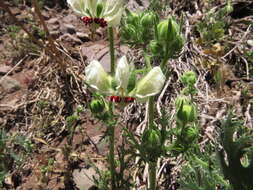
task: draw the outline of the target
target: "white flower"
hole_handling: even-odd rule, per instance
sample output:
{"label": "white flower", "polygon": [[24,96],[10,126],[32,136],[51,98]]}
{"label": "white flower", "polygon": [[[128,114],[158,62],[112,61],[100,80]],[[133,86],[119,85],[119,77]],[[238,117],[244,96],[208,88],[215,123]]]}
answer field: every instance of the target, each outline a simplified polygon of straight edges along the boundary
{"label": "white flower", "polygon": [[136,98],[142,101],[147,99],[149,97],[154,96],[160,92],[164,84],[166,78],[163,73],[160,67],[155,67],[146,74],[136,85],[133,90],[129,94],[127,88],[129,84],[130,78],[130,70],[131,70],[126,57],[124,56],[120,58],[120,59],[117,65],[114,78],[105,72],[101,64],[97,61],[93,60],[85,69],[86,79],[87,84],[88,84],[99,92],[111,96],[119,96]]}
{"label": "white flower", "polygon": [[121,89],[125,91],[126,91],[128,84],[130,73],[130,69],[126,56],[123,56],[119,61],[116,67],[115,76],[115,80],[117,84],[117,89]]}
{"label": "white flower", "polygon": [[163,73],[160,67],[155,67],[151,70],[150,70],[148,74],[138,82],[135,88],[134,93],[134,94],[137,98],[144,99],[148,97],[153,96],[159,93],[161,90],[164,84],[166,78]]}
{"label": "white flower", "polygon": [[87,84],[88,84],[93,88],[97,90],[102,93],[106,94],[110,94],[112,93],[111,84],[111,78],[104,70],[102,66],[98,61],[94,60],[86,67],[85,71],[86,79]]}
{"label": "white flower", "polygon": [[67,0],[68,3],[74,11],[78,14],[82,16],[85,16],[93,18],[102,18],[106,21],[108,25],[114,27],[120,24],[120,22],[124,8],[123,7],[123,0]]}

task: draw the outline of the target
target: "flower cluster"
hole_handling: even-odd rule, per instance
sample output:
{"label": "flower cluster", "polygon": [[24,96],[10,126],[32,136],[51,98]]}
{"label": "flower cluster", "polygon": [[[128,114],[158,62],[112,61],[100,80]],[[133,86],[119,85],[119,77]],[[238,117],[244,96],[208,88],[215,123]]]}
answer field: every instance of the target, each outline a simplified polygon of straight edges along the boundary
{"label": "flower cluster", "polygon": [[107,26],[107,22],[103,19],[105,18],[93,18],[86,16],[82,17],[81,16],[81,20],[86,24],[84,25],[92,25],[90,24],[95,23],[97,24],[101,27],[103,28]]}
{"label": "flower cluster", "polygon": [[[96,90],[100,93],[110,96],[108,100],[115,102],[123,102],[127,103],[132,102],[136,99],[138,100],[145,101],[149,97],[158,94],[163,86],[165,81],[165,77],[160,67],[155,67],[148,72],[144,77],[139,80],[136,84],[132,85],[133,81],[137,81],[135,77],[131,77],[132,72],[135,72],[133,68],[129,65],[127,60],[125,56],[122,56],[119,61],[116,68],[115,74],[113,77],[105,72],[102,66],[98,61],[94,60],[86,67],[85,71],[86,77],[86,81],[89,86]],[[133,86],[130,89],[129,86]]]}
{"label": "flower cluster", "polygon": [[93,22],[100,25],[98,26],[104,27],[109,26],[114,27],[120,24],[120,22],[124,8],[123,5],[123,0],[67,0],[68,3],[73,10],[78,14],[82,16],[82,21],[87,25],[93,23]]}

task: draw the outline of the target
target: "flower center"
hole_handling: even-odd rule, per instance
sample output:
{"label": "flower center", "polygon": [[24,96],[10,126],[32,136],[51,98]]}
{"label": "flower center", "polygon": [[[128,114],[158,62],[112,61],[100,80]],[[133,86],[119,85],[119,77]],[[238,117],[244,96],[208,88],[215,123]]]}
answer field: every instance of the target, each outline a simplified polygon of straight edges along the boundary
{"label": "flower center", "polygon": [[82,17],[81,18],[81,19],[84,23],[86,25],[92,25],[90,24],[95,23],[97,24],[101,27],[103,28],[107,26],[107,22],[103,19],[105,18],[94,18],[86,16]]}
{"label": "flower center", "polygon": [[134,102],[135,98],[131,97],[126,97],[114,96],[110,96],[109,99],[109,101],[116,103],[119,103],[123,101],[125,103],[129,103]]}

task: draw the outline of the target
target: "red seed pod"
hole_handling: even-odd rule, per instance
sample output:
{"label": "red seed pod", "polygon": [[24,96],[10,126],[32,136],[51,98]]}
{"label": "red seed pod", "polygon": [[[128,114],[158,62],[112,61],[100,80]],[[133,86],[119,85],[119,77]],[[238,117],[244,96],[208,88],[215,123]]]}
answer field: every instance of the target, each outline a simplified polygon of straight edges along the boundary
{"label": "red seed pod", "polygon": [[94,22],[97,24],[100,24],[100,18],[94,18]]}
{"label": "red seed pod", "polygon": [[102,28],[107,26],[107,22],[102,18],[100,20],[100,27],[102,27]]}
{"label": "red seed pod", "polygon": [[121,97],[117,96],[110,96],[109,99],[109,101],[117,103],[121,102],[122,98],[121,100]]}
{"label": "red seed pod", "polygon": [[135,98],[131,97],[125,97],[124,100],[125,103],[129,103],[134,102]]}
{"label": "red seed pod", "polygon": [[83,17],[81,17],[81,19],[85,24],[86,25],[91,24],[93,22],[93,18],[85,16]]}

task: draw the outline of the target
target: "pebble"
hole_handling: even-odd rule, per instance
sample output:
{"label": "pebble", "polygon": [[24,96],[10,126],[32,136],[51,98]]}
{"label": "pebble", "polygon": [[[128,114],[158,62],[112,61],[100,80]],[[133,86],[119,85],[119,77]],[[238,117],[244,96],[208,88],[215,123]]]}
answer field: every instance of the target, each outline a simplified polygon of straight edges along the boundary
{"label": "pebble", "polygon": [[2,80],[0,78],[0,87],[1,85],[4,90],[5,91],[9,93],[15,92],[16,91],[20,89],[21,87],[21,86],[20,82],[8,76],[6,77]]}
{"label": "pebble", "polygon": [[4,65],[0,65],[0,75],[4,75],[9,72],[12,68],[11,66]]}

